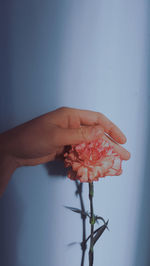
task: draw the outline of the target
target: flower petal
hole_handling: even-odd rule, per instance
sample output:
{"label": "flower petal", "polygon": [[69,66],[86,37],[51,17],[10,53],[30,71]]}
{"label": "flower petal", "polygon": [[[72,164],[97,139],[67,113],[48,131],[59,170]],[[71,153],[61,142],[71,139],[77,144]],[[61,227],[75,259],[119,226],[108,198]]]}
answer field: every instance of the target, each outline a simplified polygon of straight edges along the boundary
{"label": "flower petal", "polygon": [[122,172],[121,165],[122,161],[119,155],[114,151],[112,146],[106,141],[101,138],[101,139],[96,140],[89,143],[82,143],[78,145],[72,145],[70,150],[66,153],[64,154],[65,162],[65,166],[67,167],[71,167],[72,170],[69,170],[68,175],[69,178],[74,180],[78,179],[82,182],[91,182],[99,180],[99,178],[104,177],[107,175],[113,176],[114,175],[120,175]]}

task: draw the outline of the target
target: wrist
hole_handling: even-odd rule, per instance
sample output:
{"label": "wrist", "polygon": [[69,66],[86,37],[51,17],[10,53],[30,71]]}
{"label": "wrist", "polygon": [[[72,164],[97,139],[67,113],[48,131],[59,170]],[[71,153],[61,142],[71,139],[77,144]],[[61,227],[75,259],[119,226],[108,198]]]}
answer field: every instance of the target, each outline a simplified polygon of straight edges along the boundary
{"label": "wrist", "polygon": [[12,175],[18,166],[16,159],[13,157],[5,147],[5,142],[1,134],[0,136],[0,196],[2,195],[5,190],[6,187]]}
{"label": "wrist", "polygon": [[13,157],[10,156],[6,154],[0,154],[0,196],[2,195],[6,188],[8,183],[11,178],[12,174],[13,174],[17,167],[17,164],[13,158]]}

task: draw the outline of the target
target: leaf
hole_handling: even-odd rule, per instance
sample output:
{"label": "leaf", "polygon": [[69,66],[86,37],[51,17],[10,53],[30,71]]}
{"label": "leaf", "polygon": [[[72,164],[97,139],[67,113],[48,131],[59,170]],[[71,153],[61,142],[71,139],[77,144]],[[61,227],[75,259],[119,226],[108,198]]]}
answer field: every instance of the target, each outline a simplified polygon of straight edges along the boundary
{"label": "leaf", "polygon": [[[94,235],[98,232],[99,228],[97,229],[93,232]],[[91,233],[85,241],[86,242],[90,239],[91,235]]]}
{"label": "leaf", "polygon": [[95,216],[95,221],[102,220],[104,223],[105,225],[105,221],[103,217],[99,216]]}
{"label": "leaf", "polygon": [[80,214],[86,217],[90,215],[88,213],[81,210],[77,208],[67,206],[63,206],[66,208],[72,211]]}
{"label": "leaf", "polygon": [[109,219],[107,222],[96,230],[98,232],[94,232],[96,233],[93,239],[93,245],[95,245],[95,244],[101,236],[107,227],[108,230],[107,224],[108,226],[108,223]]}

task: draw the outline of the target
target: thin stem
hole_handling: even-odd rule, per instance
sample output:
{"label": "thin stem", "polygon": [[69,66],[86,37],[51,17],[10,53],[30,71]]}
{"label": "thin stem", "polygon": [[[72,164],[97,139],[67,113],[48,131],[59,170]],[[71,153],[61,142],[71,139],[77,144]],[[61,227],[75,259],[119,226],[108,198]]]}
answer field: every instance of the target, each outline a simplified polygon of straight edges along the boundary
{"label": "thin stem", "polygon": [[93,241],[94,233],[94,226],[95,220],[93,208],[93,201],[94,191],[94,187],[93,182],[91,183],[89,183],[89,192],[90,208],[90,219],[91,229],[90,242],[89,257],[89,266],[93,266],[94,256],[94,249],[93,251],[94,245]]}
{"label": "thin stem", "polygon": [[[86,216],[82,214],[81,213],[82,225],[82,241],[81,245],[82,251],[81,266],[84,266],[84,262],[86,249],[87,248],[86,241]],[[81,209],[85,214],[85,210],[84,203],[82,195],[82,185],[84,184],[80,183],[80,185],[76,179],[76,184],[77,190],[80,200]]]}

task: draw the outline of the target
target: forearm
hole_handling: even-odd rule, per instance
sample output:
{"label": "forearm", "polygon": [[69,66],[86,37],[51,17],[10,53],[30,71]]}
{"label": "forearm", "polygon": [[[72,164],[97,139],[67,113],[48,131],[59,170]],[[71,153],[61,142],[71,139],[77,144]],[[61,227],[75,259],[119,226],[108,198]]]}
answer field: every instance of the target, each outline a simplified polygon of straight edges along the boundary
{"label": "forearm", "polygon": [[4,139],[4,134],[0,134],[0,195],[1,197],[3,193],[13,173],[16,169],[17,168],[17,164],[15,160],[9,152],[9,151],[5,149],[5,145],[7,141],[5,137]]}

